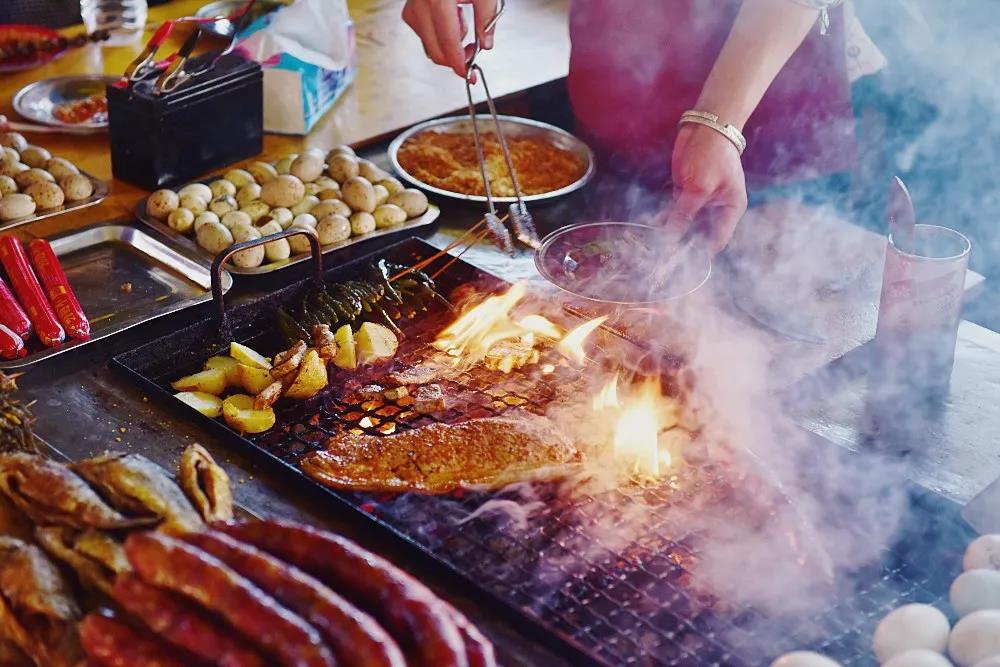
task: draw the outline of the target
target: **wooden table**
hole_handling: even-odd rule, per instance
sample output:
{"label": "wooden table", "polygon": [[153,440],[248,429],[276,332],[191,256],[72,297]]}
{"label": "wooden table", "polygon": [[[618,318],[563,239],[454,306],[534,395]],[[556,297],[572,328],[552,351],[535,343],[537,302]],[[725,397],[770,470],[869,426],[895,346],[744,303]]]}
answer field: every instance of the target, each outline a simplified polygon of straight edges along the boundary
{"label": "wooden table", "polygon": [[[349,8],[356,23],[358,70],[357,79],[308,137],[266,135],[264,145],[264,156],[278,156],[312,146],[330,147],[343,143],[357,144],[398,131],[417,122],[462,108],[466,103],[463,83],[453,73],[428,61],[417,38],[400,19],[402,0],[349,0]],[[512,3],[499,24],[495,50],[485,53],[481,61],[490,72],[491,91],[498,97],[565,76],[568,66],[569,38],[567,24],[568,0],[543,0],[527,3]],[[10,104],[19,88],[40,79],[71,74],[119,74],[134,59],[151,33],[147,30],[144,39],[128,46],[103,48],[95,44],[73,52],[46,66],[0,78],[0,112],[16,119]],[[18,229],[21,236],[44,236],[128,214],[145,192],[133,186],[114,180],[109,198],[97,206]],[[73,161],[84,170],[104,180],[112,177],[107,135],[81,136],[27,134],[29,140]],[[149,26],[154,27],[167,18],[192,14],[208,0],[178,0],[150,9]],[[177,49],[188,32],[178,29],[161,51],[165,54]],[[79,26],[64,32],[76,35]]]}

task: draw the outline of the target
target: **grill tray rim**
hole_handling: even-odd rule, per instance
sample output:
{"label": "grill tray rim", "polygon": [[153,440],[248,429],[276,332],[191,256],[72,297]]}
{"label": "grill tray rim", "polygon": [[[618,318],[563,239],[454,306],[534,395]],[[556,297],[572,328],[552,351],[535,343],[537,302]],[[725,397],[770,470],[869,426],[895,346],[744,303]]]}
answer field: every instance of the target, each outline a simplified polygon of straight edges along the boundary
{"label": "grill tray rim", "polygon": [[[251,440],[241,436],[222,423],[204,416],[174,399],[172,393],[153,378],[162,378],[166,369],[176,370],[202,361],[217,348],[218,332],[215,319],[208,317],[161,338],[115,356],[110,363],[112,369],[123,374],[180,417],[191,420],[224,441],[238,447],[260,462],[298,481],[298,487],[336,500],[336,506],[351,510],[337,516],[367,527],[374,523],[422,564],[476,591],[478,597],[487,599],[523,632],[547,648],[571,660],[572,664],[615,665],[610,660],[560,629],[542,615],[520,606],[492,590],[459,566],[420,542],[416,536],[364,508],[358,494],[330,489],[307,477],[292,463],[285,461]],[[305,279],[231,308],[234,340],[242,340],[265,333],[267,319],[259,316],[279,304],[294,303],[308,287],[310,279]],[[358,257],[326,272],[327,279],[342,279],[354,275],[375,257],[425,256],[436,251],[433,246],[419,238],[411,238]],[[925,510],[952,524],[964,535],[974,535],[961,518],[959,506],[932,491],[908,482],[907,490],[915,505],[930,503],[935,507]],[[469,278],[484,277],[492,281],[499,279],[459,259],[451,270],[468,274]],[[810,437],[828,447],[837,447],[834,443],[809,432]]]}

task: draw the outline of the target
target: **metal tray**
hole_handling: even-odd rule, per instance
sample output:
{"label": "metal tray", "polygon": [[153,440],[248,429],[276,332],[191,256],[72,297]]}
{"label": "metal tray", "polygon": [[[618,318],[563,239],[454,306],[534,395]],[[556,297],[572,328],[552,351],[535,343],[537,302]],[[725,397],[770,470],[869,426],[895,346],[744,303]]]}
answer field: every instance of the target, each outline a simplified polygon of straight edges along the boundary
{"label": "metal tray", "polygon": [[[581,188],[589,182],[595,172],[595,159],[592,151],[584,142],[568,132],[553,125],[529,119],[511,116],[499,115],[505,136],[509,138],[528,136],[542,136],[559,148],[572,152],[586,163],[585,173],[578,180],[562,188],[550,192],[522,197],[527,202],[552,199],[568,194]],[[459,193],[431,186],[409,174],[398,161],[398,150],[407,139],[425,130],[472,133],[472,125],[468,116],[454,116],[427,121],[413,126],[395,138],[388,147],[388,156],[396,173],[404,180],[421,189],[446,197],[467,201],[486,202],[485,196]],[[488,132],[492,126],[492,117],[485,114],[478,114],[479,126]],[[512,203],[516,201],[516,197],[493,197],[496,203]]]}
{"label": "metal tray", "polygon": [[13,99],[12,106],[19,115],[30,121],[76,133],[96,133],[106,131],[108,126],[107,113],[101,120],[78,123],[68,123],[58,120],[53,114],[54,108],[63,103],[85,99],[99,92],[103,92],[107,85],[117,81],[117,77],[101,75],[73,75],[51,78],[34,82],[20,89]]}
{"label": "metal tray", "polygon": [[[431,203],[428,209],[423,215],[391,228],[377,229],[367,234],[351,237],[343,241],[323,246],[322,250],[324,254],[362,243],[369,240],[409,231],[432,224],[440,216],[440,209]],[[136,217],[147,225],[194,252],[209,262],[215,260],[215,255],[200,247],[191,237],[179,233],[163,223],[148,215],[146,211],[146,198],[137,203],[134,212]],[[229,263],[226,268],[231,273],[237,275],[263,275],[310,260],[310,252],[291,256],[286,260],[268,263],[252,268],[241,268]],[[215,179],[210,178],[198,182],[208,183]],[[178,190],[185,186],[179,186],[174,190]]]}
{"label": "metal tray", "polygon": [[[188,253],[162,242],[140,230],[124,224],[102,223],[50,239],[54,252],[58,257],[79,301],[91,324],[91,338],[86,341],[70,340],[58,347],[45,347],[34,337],[28,343],[29,354],[25,358],[0,362],[0,369],[20,368],[62,354],[164,315],[211,300],[211,277],[209,269]],[[220,285],[225,292],[232,287],[232,277],[223,271]],[[120,287],[125,283],[131,283],[131,290],[127,293]]]}
{"label": "metal tray", "polygon": [[[220,0],[205,5],[198,9],[194,16],[201,18],[209,18],[224,17],[239,9],[244,4],[243,0]],[[235,26],[229,20],[220,20],[215,22],[207,23],[199,25],[200,30],[219,37],[227,38],[232,36]],[[273,0],[259,0],[251,10],[254,20],[285,5],[287,3]]]}
{"label": "metal tray", "polygon": [[81,170],[81,174],[89,178],[94,187],[93,194],[89,198],[82,200],[68,203],[53,209],[38,211],[32,215],[8,221],[0,221],[0,231],[8,230],[25,224],[75,211],[98,204],[105,199],[109,192],[107,184]]}
{"label": "metal tray", "polygon": [[[239,435],[220,421],[207,418],[174,398],[168,383],[178,375],[198,367],[219,342],[218,321],[212,318],[113,358],[112,365],[183,419],[191,421],[249,453],[364,523],[373,523],[398,539],[397,544],[461,581],[468,590],[516,622],[527,633],[568,656],[572,664],[673,666],[706,665],[741,667],[765,664],[775,655],[791,649],[815,648],[852,667],[873,665],[869,644],[875,623],[889,610],[907,602],[927,602],[947,609],[947,592],[971,533],[953,504],[919,487],[910,487],[910,509],[895,540],[877,561],[856,572],[829,609],[817,618],[762,617],[756,610],[743,608],[715,610],[684,587],[688,556],[698,556],[697,535],[679,531],[668,515],[659,516],[660,498],[643,496],[650,527],[637,543],[597,540],[586,544],[587,559],[580,559],[581,527],[615,520],[626,497],[619,492],[599,495],[572,506],[542,484],[533,496],[544,507],[524,531],[510,533],[504,514],[476,511],[504,493],[467,493],[445,496],[368,494],[333,491],[305,477],[294,463],[300,455],[322,445],[339,410],[335,397],[279,408],[279,419],[289,427],[253,436]],[[272,345],[271,309],[296,302],[310,283],[305,280],[229,310],[236,338],[251,344]],[[429,244],[413,239],[376,254],[408,263],[435,252]],[[446,273],[449,283],[490,277],[459,259]],[[371,255],[344,264],[326,274],[328,279],[344,279],[357,273]],[[760,646],[753,633],[758,629],[782,638],[780,644]],[[816,437],[817,448],[831,448],[842,457],[854,455]],[[731,510],[743,517],[745,508],[736,503]]]}

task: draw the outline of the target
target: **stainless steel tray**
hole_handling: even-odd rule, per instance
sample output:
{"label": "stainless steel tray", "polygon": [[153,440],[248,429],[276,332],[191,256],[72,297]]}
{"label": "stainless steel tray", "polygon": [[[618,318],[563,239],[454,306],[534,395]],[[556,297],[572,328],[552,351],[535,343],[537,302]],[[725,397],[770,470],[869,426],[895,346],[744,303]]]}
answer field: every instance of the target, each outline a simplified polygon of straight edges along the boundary
{"label": "stainless steel tray", "polygon": [[12,106],[19,115],[30,121],[66,130],[75,134],[105,132],[108,126],[107,113],[101,119],[78,123],[66,123],[56,118],[53,113],[55,107],[63,103],[85,99],[97,93],[102,93],[108,84],[115,82],[119,77],[101,75],[72,75],[46,79],[34,82],[20,89],[13,99]]}
{"label": "stainless steel tray", "polygon": [[[28,342],[29,355],[21,359],[0,361],[0,369],[24,367],[75,349],[159,317],[212,299],[210,269],[184,248],[173,247],[134,227],[122,224],[102,223],[49,239],[79,301],[91,324],[91,338],[86,341],[70,340],[58,347],[46,348],[35,338]],[[225,292],[232,287],[232,277],[223,271],[221,285]],[[123,289],[124,283],[130,283],[131,289]]]}
{"label": "stainless steel tray", "polygon": [[[372,239],[425,226],[434,222],[440,216],[440,209],[432,203],[426,212],[421,216],[389,228],[379,229],[364,235],[353,236],[343,241],[321,247],[324,254]],[[165,224],[148,215],[146,211],[146,200],[142,199],[135,207],[134,213],[137,218],[147,225],[174,240],[177,244],[193,251],[210,263],[214,260],[215,255],[200,247],[192,238],[177,232]],[[230,273],[238,275],[262,275],[310,260],[311,254],[307,252],[291,256],[286,260],[268,263],[252,268],[241,268],[229,263],[226,268]],[[210,183],[213,178],[197,182]],[[185,186],[179,186],[173,189],[178,190]]]}
{"label": "stainless steel tray", "polygon": [[[571,152],[586,163],[585,173],[576,181],[562,188],[546,193],[524,196],[524,200],[529,202],[556,198],[582,188],[593,176],[595,169],[595,162],[592,150],[581,140],[562,129],[552,125],[529,119],[503,115],[499,115],[505,137],[510,138],[530,136],[542,136],[559,148]],[[396,173],[404,180],[421,189],[443,196],[467,201],[486,202],[485,196],[459,193],[431,186],[409,174],[398,161],[398,150],[407,139],[425,130],[448,132],[472,133],[472,124],[469,116],[456,116],[431,120],[415,125],[402,133],[392,141],[388,148],[388,156]],[[492,116],[480,113],[477,117],[481,129],[490,132],[493,125]],[[494,196],[494,201],[500,203],[513,203],[517,198]]]}
{"label": "stainless steel tray", "polygon": [[109,191],[106,183],[97,179],[91,175],[81,171],[82,174],[91,180],[94,190],[92,196],[86,199],[69,203],[53,209],[38,211],[32,215],[8,221],[0,221],[0,231],[8,230],[25,224],[52,217],[98,204],[105,199]]}

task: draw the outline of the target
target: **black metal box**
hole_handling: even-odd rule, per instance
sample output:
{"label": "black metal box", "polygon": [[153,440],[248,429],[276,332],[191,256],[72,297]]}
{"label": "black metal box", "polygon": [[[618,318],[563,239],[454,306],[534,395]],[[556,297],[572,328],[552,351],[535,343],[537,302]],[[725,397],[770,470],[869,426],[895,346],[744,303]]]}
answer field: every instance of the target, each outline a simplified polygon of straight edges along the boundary
{"label": "black metal box", "polygon": [[[158,95],[153,94],[154,77],[138,82],[129,89],[112,85],[107,90],[113,175],[118,179],[149,190],[185,182],[229,164],[257,155],[262,151],[263,121],[263,79],[260,64],[230,54],[221,59],[210,72],[190,79],[171,92]],[[195,72],[215,54],[207,54],[190,60],[186,68]]]}

